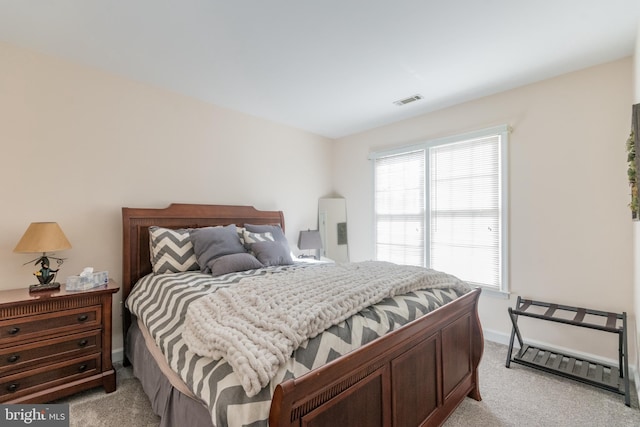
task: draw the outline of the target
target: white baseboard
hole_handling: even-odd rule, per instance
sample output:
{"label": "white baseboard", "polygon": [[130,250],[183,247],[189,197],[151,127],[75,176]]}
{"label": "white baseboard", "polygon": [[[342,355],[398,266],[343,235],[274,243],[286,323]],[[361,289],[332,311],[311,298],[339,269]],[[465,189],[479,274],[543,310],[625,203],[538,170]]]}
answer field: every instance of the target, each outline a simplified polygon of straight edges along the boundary
{"label": "white baseboard", "polygon": [[124,360],[124,349],[121,347],[122,348],[112,349],[112,363],[121,362]]}
{"label": "white baseboard", "polygon": [[640,378],[638,370],[634,367],[633,369],[631,368],[629,369],[633,371],[634,375],[633,374],[634,383],[636,387],[636,390],[637,396],[640,396]]}

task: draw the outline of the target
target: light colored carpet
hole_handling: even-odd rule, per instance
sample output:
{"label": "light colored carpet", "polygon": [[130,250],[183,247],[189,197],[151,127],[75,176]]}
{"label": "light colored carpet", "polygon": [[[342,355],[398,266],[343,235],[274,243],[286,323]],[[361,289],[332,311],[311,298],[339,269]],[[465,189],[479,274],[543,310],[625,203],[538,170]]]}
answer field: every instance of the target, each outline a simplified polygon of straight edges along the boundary
{"label": "light colored carpet", "polygon": [[612,427],[640,427],[640,414],[636,395],[632,392],[632,408],[625,406],[624,396],[611,392],[513,363],[510,368],[505,368],[507,346],[486,341],[484,355],[479,368],[480,390],[483,400],[479,402],[467,397],[445,423],[443,427],[490,427],[507,426],[530,427],[571,427],[575,426]]}
{"label": "light colored carpet", "polygon": [[[632,408],[624,406],[624,396],[515,364],[508,369],[504,366],[508,347],[487,341],[480,369],[480,388],[483,399],[480,403],[468,397],[446,422],[443,427],[498,427],[502,426],[535,427],[567,427],[580,426],[635,427],[640,426],[640,412],[636,395],[632,392]],[[106,394],[100,389],[85,392],[61,401],[70,403],[71,426],[112,427],[158,427],[159,419],[152,412],[149,402],[136,379],[132,377],[130,368],[119,367],[118,372],[118,387],[115,393]]]}
{"label": "light colored carpet", "polygon": [[154,414],[149,401],[143,390],[139,381],[133,377],[131,367],[124,368],[121,364],[114,364],[117,370],[117,388],[115,392],[106,395],[103,389],[99,388],[82,392],[56,402],[69,404],[70,427],[157,427],[160,423],[159,417]]}

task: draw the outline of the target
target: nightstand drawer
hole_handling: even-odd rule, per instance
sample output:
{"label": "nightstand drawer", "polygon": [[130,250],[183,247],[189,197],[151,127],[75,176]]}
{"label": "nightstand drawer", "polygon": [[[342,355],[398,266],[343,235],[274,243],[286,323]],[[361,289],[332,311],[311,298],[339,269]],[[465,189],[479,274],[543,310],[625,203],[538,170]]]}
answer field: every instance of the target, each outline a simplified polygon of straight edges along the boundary
{"label": "nightstand drawer", "polygon": [[4,375],[9,372],[13,372],[27,369],[36,364],[44,364],[80,356],[84,354],[95,353],[101,351],[101,330],[93,330],[91,331],[44,340],[33,342],[29,344],[14,346],[10,348],[0,349],[0,375]]}
{"label": "nightstand drawer", "polygon": [[4,402],[19,398],[24,395],[32,393],[89,376],[97,374],[101,371],[101,354],[97,353],[92,355],[74,359],[22,372],[17,374],[5,376],[0,379],[0,402]]}
{"label": "nightstand drawer", "polygon": [[61,332],[85,329],[90,328],[96,328],[100,326],[101,318],[101,306],[97,305],[93,306],[35,315],[16,318],[0,321],[0,346],[17,341],[23,341],[32,337],[36,337],[40,338],[44,335],[55,334]]}

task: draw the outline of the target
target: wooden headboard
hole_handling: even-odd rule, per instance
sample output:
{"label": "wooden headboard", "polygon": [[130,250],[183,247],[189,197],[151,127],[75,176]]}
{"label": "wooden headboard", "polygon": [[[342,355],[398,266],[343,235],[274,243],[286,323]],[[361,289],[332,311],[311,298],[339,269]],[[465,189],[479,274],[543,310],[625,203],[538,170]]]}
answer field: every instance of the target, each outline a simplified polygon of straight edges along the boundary
{"label": "wooden headboard", "polygon": [[[166,208],[122,208],[123,230],[123,263],[122,300],[125,301],[136,282],[141,278],[152,271],[150,257],[148,228],[153,225],[174,229],[181,228],[193,228],[233,224],[240,226],[247,224],[278,224],[284,229],[284,216],[282,211],[260,211],[251,206],[213,205],[183,204],[172,204]],[[125,337],[131,320],[129,311],[123,308],[123,324]]]}

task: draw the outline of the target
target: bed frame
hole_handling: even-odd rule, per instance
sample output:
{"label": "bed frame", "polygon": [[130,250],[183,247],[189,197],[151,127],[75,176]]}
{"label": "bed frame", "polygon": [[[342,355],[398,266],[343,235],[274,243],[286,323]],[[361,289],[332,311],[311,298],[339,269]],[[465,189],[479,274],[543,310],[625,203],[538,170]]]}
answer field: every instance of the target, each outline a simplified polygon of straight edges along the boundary
{"label": "bed frame", "polygon": [[[483,351],[483,337],[477,310],[480,289],[476,289],[460,298],[338,359],[299,378],[285,381],[277,386],[272,401],[269,422],[270,427],[376,426],[437,426],[442,424],[466,396],[481,401],[477,370]],[[280,211],[260,211],[248,206],[173,204],[163,209],[123,208],[123,302],[127,297],[137,280],[151,272],[148,229],[152,225],[174,228],[184,228],[236,224],[279,224],[284,228],[284,214]],[[125,309],[123,313],[124,337],[131,323],[131,314]]]}

